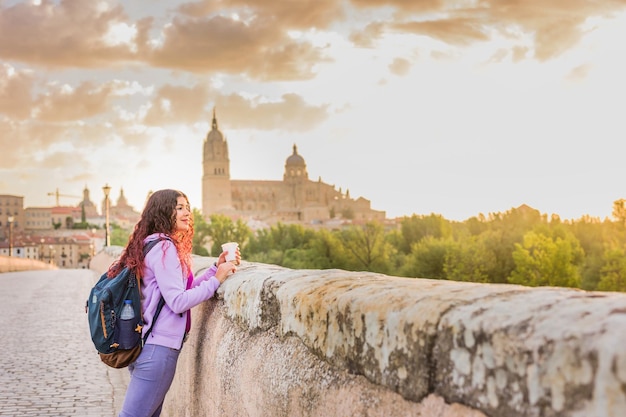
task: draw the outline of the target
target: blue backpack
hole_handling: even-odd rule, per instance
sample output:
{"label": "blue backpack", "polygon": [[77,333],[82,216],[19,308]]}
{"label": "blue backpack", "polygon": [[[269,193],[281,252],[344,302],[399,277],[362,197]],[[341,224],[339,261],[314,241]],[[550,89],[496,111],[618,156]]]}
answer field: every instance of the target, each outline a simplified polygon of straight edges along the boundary
{"label": "blue backpack", "polygon": [[[142,340],[141,336],[144,323],[141,308],[141,297],[137,279],[134,273],[125,266],[115,277],[109,278],[105,272],[91,290],[86,304],[86,308],[92,341],[103,363],[114,368],[123,368],[134,362],[141,352],[142,346],[153,328],[149,329]],[[130,300],[134,313],[134,318],[127,320],[121,320],[120,315],[126,300]],[[157,239],[147,243],[144,248],[144,257],[156,243],[164,239]],[[161,296],[153,322],[153,326],[165,302]]]}

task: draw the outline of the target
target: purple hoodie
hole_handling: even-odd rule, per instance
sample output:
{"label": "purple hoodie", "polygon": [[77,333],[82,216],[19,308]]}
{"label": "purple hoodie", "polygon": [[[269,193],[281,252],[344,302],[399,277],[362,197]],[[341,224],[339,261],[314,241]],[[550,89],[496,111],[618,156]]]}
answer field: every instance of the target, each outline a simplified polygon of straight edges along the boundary
{"label": "purple hoodie", "polygon": [[[212,297],[220,285],[219,281],[215,276],[217,268],[212,266],[195,279],[190,271],[189,278],[193,280],[189,289],[186,289],[187,277],[183,276],[181,264],[174,244],[169,240],[162,240],[149,251],[144,260],[144,275],[141,280],[142,306],[144,323],[143,336],[152,325],[153,319],[161,295],[163,295],[165,303],[145,344],[154,344],[178,349],[182,346],[185,330],[188,311],[193,307]],[[168,237],[162,234],[153,234],[144,239],[145,243],[160,237]]]}

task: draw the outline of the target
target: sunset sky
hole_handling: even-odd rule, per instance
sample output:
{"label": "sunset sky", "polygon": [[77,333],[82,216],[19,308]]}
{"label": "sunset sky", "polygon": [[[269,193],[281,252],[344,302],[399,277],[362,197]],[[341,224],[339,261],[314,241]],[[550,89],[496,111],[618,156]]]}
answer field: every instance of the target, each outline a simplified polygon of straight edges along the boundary
{"label": "sunset sky", "polygon": [[[0,0],[0,194],[23,195],[25,207],[55,205],[51,192],[80,196],[86,185],[96,205],[103,199],[102,186],[109,183],[114,201],[122,188],[130,204],[140,211],[149,190],[177,188],[187,192],[193,208],[201,205],[202,148],[215,107],[219,126],[229,142],[232,179],[282,180],[285,162],[295,143],[307,164],[309,176],[370,200],[372,208],[386,211],[388,217],[436,213],[454,221],[528,204],[543,213],[574,219],[586,214],[604,219],[611,216],[613,201],[626,197],[626,181],[623,145],[626,135],[626,0],[467,0],[304,0],[106,1]],[[61,196],[61,205],[76,205],[80,199]]]}

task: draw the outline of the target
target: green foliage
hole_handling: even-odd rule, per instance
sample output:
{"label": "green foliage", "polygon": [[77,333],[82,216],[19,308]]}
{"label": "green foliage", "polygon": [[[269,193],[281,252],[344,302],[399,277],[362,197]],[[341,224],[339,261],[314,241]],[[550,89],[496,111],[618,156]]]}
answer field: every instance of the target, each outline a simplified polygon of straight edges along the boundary
{"label": "green foliage", "polygon": [[585,254],[585,257],[581,266],[581,288],[587,290],[593,290],[597,288],[600,279],[601,271],[606,261],[605,256],[605,247],[612,242],[618,242],[623,240],[621,226],[608,221],[602,222],[598,219],[587,216],[583,217],[569,226],[569,230],[576,236]]}
{"label": "green foliage", "polygon": [[613,205],[612,215],[616,222],[622,225],[626,225],[626,199],[619,199],[614,202]]}
{"label": "green foliage", "polygon": [[430,237],[439,238],[446,237],[451,235],[451,227],[450,222],[446,220],[440,215],[431,214],[427,216],[414,215],[404,218],[401,222],[401,239],[399,243],[398,249],[405,253],[409,253],[413,244],[417,243],[426,237]]}
{"label": "green foliage", "polygon": [[201,256],[209,256],[210,254],[206,246],[210,240],[209,226],[199,209],[195,208],[192,211],[194,229],[193,244],[192,253]]}
{"label": "green foliage", "polygon": [[448,280],[475,282],[488,283],[493,282],[493,277],[497,268],[497,262],[495,253],[489,247],[488,243],[482,235],[461,238],[450,245],[444,264],[444,274]]}
{"label": "green foliage", "polygon": [[388,273],[390,265],[389,260],[394,248],[386,241],[383,227],[380,223],[371,221],[362,226],[352,226],[341,231],[338,237],[344,249],[344,255],[347,263],[352,266],[350,270],[362,270]]}
{"label": "green foliage", "polygon": [[411,277],[439,279],[447,279],[445,268],[447,256],[454,250],[455,242],[450,238],[438,238],[428,235],[412,246],[411,252],[407,257],[407,263],[400,271],[404,276]]}
{"label": "green foliage", "polygon": [[210,252],[212,256],[218,256],[222,251],[220,246],[224,243],[233,241],[238,243],[241,251],[243,252],[252,233],[249,227],[239,218],[235,223],[227,216],[219,214],[214,214],[209,217],[209,221],[206,225],[206,235],[211,237],[211,247]]}
{"label": "green foliage", "polygon": [[[251,236],[248,244],[246,248],[246,258],[253,261],[268,263],[274,263],[284,266],[285,254],[288,250],[305,250],[309,248],[309,244],[315,233],[314,231],[297,224],[286,225],[279,223],[268,229],[261,229],[255,236]],[[290,256],[302,259],[303,256],[293,254]],[[268,258],[274,262],[267,262]]]}
{"label": "green foliage", "polygon": [[[622,219],[620,210],[614,210],[615,221],[597,219],[585,216],[575,221],[562,221],[556,214],[549,217],[527,206],[523,206],[501,213],[481,214],[464,222],[451,222],[436,214],[405,217],[399,221],[397,228],[385,229],[382,223],[374,221],[361,225],[348,225],[336,230],[314,229],[297,224],[278,224],[252,233],[241,221],[235,223],[225,216],[211,216],[210,221],[195,220],[197,239],[193,247],[211,244],[211,253],[220,254],[220,243],[232,240],[239,241],[244,259],[249,261],[280,265],[295,269],[325,269],[334,268],[355,271],[373,271],[398,276],[487,283],[512,283],[530,286],[550,286],[575,287],[587,290],[626,291],[626,209]],[[625,200],[617,209],[626,206]]]}
{"label": "green foliage", "polygon": [[605,263],[601,270],[600,279],[596,289],[603,291],[626,291],[626,255],[624,247],[615,247],[606,249],[604,257]]}
{"label": "green foliage", "polygon": [[333,268],[342,269],[348,269],[346,259],[344,252],[344,248],[339,237],[339,232],[332,233],[327,230],[322,229],[313,235],[308,244],[310,252],[309,263],[306,268],[325,269],[329,269]]}
{"label": "green foliage", "polygon": [[80,230],[99,229],[100,227],[96,225],[88,223],[89,222],[81,222],[77,223],[74,223],[72,227],[73,229]]}
{"label": "green foliage", "polygon": [[534,286],[580,287],[580,275],[578,267],[582,263],[583,252],[578,241],[573,235],[567,234],[563,236],[552,236],[532,231],[525,235],[522,244],[516,244],[513,256],[516,266],[509,279],[510,283]]}
{"label": "green foliage", "polygon": [[120,246],[125,247],[127,244],[131,233],[130,232],[119,227],[120,226],[112,222],[111,226],[111,231],[110,242],[112,246]]}

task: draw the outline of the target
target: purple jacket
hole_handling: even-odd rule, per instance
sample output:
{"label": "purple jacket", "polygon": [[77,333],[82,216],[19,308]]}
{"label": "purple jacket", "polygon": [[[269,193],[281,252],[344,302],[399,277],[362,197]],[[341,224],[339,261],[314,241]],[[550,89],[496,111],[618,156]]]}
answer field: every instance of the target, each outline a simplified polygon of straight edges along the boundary
{"label": "purple jacket", "polygon": [[[145,344],[154,344],[177,349],[181,348],[184,336],[188,311],[193,307],[212,297],[220,285],[219,281],[215,276],[217,268],[213,266],[205,271],[197,278],[193,278],[193,273],[189,273],[189,278],[193,280],[189,289],[186,289],[187,277],[183,276],[181,264],[174,244],[168,240],[162,240],[149,251],[144,260],[144,274],[141,280],[142,306],[144,323],[143,336],[152,325],[154,316],[161,295],[163,295],[165,303]],[[166,235],[152,234],[145,239],[144,243]]]}

